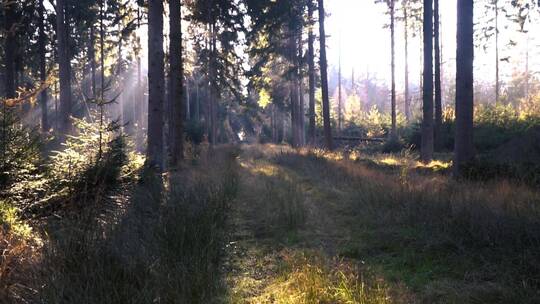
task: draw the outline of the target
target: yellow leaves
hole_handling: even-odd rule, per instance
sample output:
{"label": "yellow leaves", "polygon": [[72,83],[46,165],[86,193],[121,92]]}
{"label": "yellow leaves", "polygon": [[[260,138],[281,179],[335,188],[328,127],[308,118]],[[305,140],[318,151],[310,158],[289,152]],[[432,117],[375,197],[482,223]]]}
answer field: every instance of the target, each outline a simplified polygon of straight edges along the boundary
{"label": "yellow leaves", "polygon": [[266,89],[262,89],[259,93],[259,97],[258,104],[261,108],[265,109],[266,107],[272,103],[272,99],[269,93]]}
{"label": "yellow leaves", "polygon": [[26,102],[31,102],[29,103],[34,104],[37,99],[37,96],[43,91],[50,87],[50,86],[56,79],[56,75],[52,72],[45,81],[41,83],[36,87],[27,89],[28,88],[19,88],[17,92],[17,97],[4,100],[5,105],[9,107],[14,107],[22,104]]}

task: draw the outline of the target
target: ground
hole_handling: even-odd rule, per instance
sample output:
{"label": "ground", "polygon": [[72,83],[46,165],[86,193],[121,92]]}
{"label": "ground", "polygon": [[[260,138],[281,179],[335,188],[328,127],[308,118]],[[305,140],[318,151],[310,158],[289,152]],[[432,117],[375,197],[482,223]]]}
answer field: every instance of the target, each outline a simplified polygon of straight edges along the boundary
{"label": "ground", "polygon": [[421,164],[413,153],[381,154],[362,151],[334,152],[312,149],[295,149],[279,145],[220,146],[212,149],[204,145],[193,150],[179,170],[162,174],[140,168],[126,171],[117,188],[93,205],[76,204],[74,210],[49,217],[41,227],[20,226],[21,235],[33,235],[37,241],[11,242],[7,238],[0,264],[0,303],[197,303],[265,304],[271,303],[540,303],[540,193],[538,189],[505,180],[477,182],[453,179],[448,173],[450,166],[448,155],[440,155],[430,164]]}
{"label": "ground", "polygon": [[[244,146],[238,158],[240,166],[239,193],[233,204],[231,219],[231,240],[227,249],[226,278],[229,288],[229,302],[236,303],[483,303],[535,302],[540,294],[527,285],[537,281],[537,274],[522,273],[516,261],[498,262],[513,251],[523,248],[507,248],[505,237],[520,237],[508,234],[496,240],[487,230],[494,219],[506,221],[507,214],[498,214],[499,204],[509,203],[514,192],[525,197],[514,199],[521,203],[529,200],[538,204],[538,193],[505,184],[479,184],[457,183],[441,172],[448,168],[448,162],[435,162],[427,166],[415,162],[412,155],[380,156],[346,155],[319,151],[293,150],[284,146]],[[509,286],[508,281],[523,279],[524,288]],[[492,210],[481,216],[485,207]],[[454,194],[457,188],[463,193]],[[472,202],[479,206],[468,206]]]}

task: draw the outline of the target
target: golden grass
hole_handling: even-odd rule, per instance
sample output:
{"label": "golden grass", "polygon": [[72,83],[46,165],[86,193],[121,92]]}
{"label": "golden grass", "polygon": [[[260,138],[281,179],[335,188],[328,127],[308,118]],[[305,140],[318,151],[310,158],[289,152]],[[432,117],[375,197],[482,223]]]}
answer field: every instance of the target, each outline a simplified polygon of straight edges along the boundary
{"label": "golden grass", "polygon": [[347,304],[352,303],[367,304],[392,303],[385,282],[381,279],[376,279],[370,276],[365,277],[360,268],[354,263],[338,258],[330,258],[318,251],[294,251],[286,250],[281,253],[281,270],[277,278],[267,286],[261,295],[249,301],[249,303],[255,303],[299,304],[326,303]]}

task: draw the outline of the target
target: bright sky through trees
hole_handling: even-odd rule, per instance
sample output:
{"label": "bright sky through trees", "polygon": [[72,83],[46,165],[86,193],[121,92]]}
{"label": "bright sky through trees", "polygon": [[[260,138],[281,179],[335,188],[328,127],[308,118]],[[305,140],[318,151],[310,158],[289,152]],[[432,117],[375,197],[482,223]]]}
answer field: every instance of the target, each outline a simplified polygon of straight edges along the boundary
{"label": "bright sky through trees", "polygon": [[[377,79],[390,80],[390,30],[384,26],[389,23],[389,16],[385,15],[386,6],[382,4],[375,4],[373,0],[333,0],[328,2],[327,32],[329,36],[328,43],[329,61],[330,69],[337,69],[340,45],[341,49],[344,76],[349,77],[354,67],[357,78],[369,71],[371,75],[376,74]],[[510,76],[513,70],[522,65],[525,70],[525,47],[526,35],[516,33],[516,26],[505,21],[505,17],[500,17],[501,27],[501,58],[509,56],[511,64],[501,63],[502,78]],[[443,72],[446,77],[455,73],[456,17],[456,9],[457,5],[455,0],[440,1],[441,11],[441,30],[443,49]],[[489,48],[486,52],[481,48],[477,48],[475,60],[476,74],[478,80],[490,81],[495,79],[495,71],[493,41],[488,41]],[[421,59],[421,35],[410,39],[410,52],[409,56],[410,78],[412,83],[417,83],[420,75]],[[398,85],[403,85],[404,73],[404,60],[403,23],[399,21],[396,25],[396,68]],[[482,4],[478,4],[476,20],[478,30],[485,22],[486,14]],[[531,40],[537,42],[530,42],[531,48],[540,42],[538,29],[529,33]],[[538,69],[540,62],[531,55],[531,70]],[[516,47],[509,48],[507,44],[510,39],[519,42]],[[401,16],[401,1],[396,2],[397,17]],[[503,26],[510,26],[506,30]]]}

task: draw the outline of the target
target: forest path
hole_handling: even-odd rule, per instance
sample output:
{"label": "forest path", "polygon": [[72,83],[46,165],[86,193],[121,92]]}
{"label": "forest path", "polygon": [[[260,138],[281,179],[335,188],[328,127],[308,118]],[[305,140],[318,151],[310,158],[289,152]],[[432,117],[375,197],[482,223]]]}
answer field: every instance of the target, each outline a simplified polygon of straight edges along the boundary
{"label": "forest path", "polygon": [[313,169],[309,160],[305,160],[288,147],[280,146],[244,146],[238,159],[240,166],[240,188],[231,216],[232,233],[226,266],[227,282],[230,289],[228,303],[322,303],[387,303],[386,291],[376,284],[367,288],[361,280],[360,266],[357,262],[339,257],[339,253],[351,241],[350,221],[354,220],[348,211],[343,208],[343,201],[350,199],[349,193],[340,188],[337,181],[325,178],[323,171],[317,175],[309,175]]}

